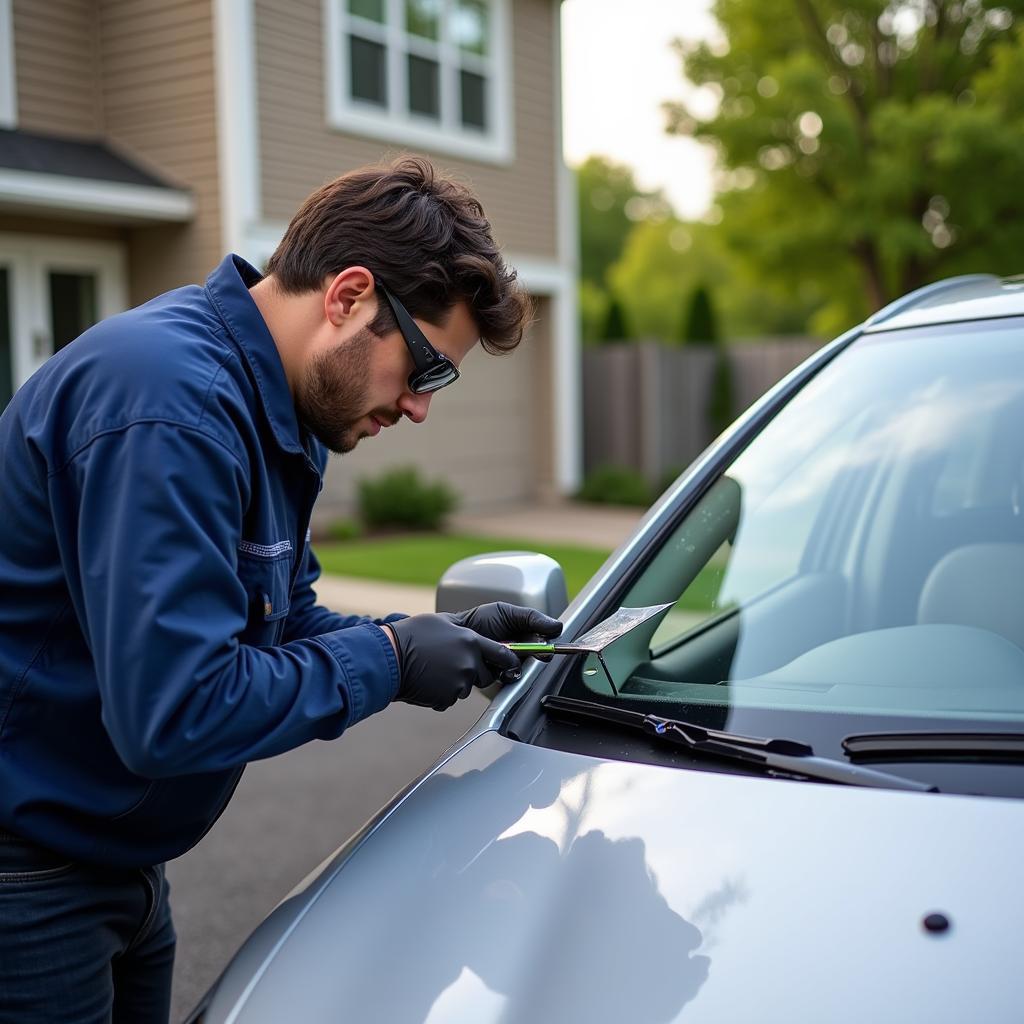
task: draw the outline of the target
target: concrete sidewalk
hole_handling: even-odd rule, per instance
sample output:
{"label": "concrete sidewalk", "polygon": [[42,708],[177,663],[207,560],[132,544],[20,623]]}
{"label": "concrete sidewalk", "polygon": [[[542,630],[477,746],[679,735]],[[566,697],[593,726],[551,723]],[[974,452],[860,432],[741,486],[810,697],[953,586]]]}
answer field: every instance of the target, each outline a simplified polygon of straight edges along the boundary
{"label": "concrete sidewalk", "polygon": [[[641,509],[563,502],[558,504],[521,506],[487,513],[469,513],[453,516],[449,527],[454,532],[511,538],[524,541],[569,543],[612,550],[628,537],[645,511]],[[324,574],[315,588],[320,602],[336,611],[378,617],[394,612],[416,614],[434,611],[434,587],[390,583]]]}

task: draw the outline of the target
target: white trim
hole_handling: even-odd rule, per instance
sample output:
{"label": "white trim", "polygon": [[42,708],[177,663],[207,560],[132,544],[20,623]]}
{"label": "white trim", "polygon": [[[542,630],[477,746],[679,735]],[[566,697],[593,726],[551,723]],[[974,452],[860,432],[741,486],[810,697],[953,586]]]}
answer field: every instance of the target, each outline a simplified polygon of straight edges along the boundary
{"label": "white trim", "polygon": [[195,201],[190,193],[173,189],[10,169],[0,169],[0,206],[35,212],[47,211],[74,212],[98,216],[114,220],[140,223],[190,220],[195,214]]}
{"label": "white trim", "polygon": [[245,257],[248,261],[258,268],[263,267],[277,247],[284,235],[287,228],[287,222],[273,222],[265,221],[251,225],[246,233],[244,244],[244,252],[241,248],[234,250]]}
{"label": "white trim", "polygon": [[216,101],[221,223],[221,248],[253,260],[248,236],[260,220],[260,166],[257,121],[257,77],[255,63],[255,38],[253,0],[213,0],[216,76]]}
{"label": "white trim", "polygon": [[44,275],[50,271],[95,273],[97,277],[97,318],[103,319],[127,308],[125,247],[119,243],[7,233],[0,235],[0,263],[11,269],[12,344],[13,380],[16,389],[52,354],[52,334]]}
{"label": "white trim", "polygon": [[553,379],[559,383],[553,413],[556,437],[555,468],[556,484],[564,494],[574,493],[582,483],[583,450],[582,364],[578,301],[578,270],[579,246],[577,201],[575,179],[564,159],[563,145],[561,6],[560,2],[552,5],[552,55],[556,87],[554,100],[556,212],[558,260],[563,272],[563,284],[553,302]]}
{"label": "white trim", "polygon": [[566,267],[559,262],[528,257],[518,257],[514,253],[505,251],[502,255],[506,262],[516,270],[519,281],[533,294],[552,296],[562,291],[570,282],[570,274]]}
{"label": "white trim", "polygon": [[17,98],[15,52],[12,13],[12,0],[0,0],[0,128],[14,129],[17,125]]}
{"label": "white trim", "polygon": [[[446,37],[447,18],[442,14],[442,39],[437,43],[418,44],[406,34],[401,16],[403,0],[384,0],[388,13],[388,26],[377,26],[355,18],[355,24],[365,38],[375,37],[386,46],[388,111],[348,100],[346,76],[348,61],[345,40],[352,16],[342,9],[346,0],[323,0],[325,59],[325,106],[327,123],[332,129],[436,153],[442,153],[488,163],[509,164],[514,160],[514,125],[512,95],[512,5],[510,0],[491,0],[491,57],[460,57],[456,47]],[[406,110],[406,72],[403,57],[408,50],[422,50],[425,44],[435,52],[440,64],[441,123],[417,117]],[[484,135],[464,128],[456,121],[456,77],[460,62],[486,72],[488,83],[488,117],[491,127]]]}

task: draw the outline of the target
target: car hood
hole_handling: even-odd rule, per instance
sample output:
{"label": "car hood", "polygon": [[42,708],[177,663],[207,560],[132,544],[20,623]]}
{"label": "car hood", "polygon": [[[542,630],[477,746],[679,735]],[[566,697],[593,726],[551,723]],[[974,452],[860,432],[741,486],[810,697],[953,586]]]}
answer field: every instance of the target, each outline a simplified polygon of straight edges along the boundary
{"label": "car hood", "polygon": [[[529,746],[484,732],[409,793],[364,839],[278,908],[279,926],[240,952],[206,1017],[244,1022],[319,1021],[428,1022],[525,1022],[814,1021],[1017,1019],[1024,1000],[1019,929],[1024,909],[1020,873],[1024,804],[1018,801],[863,789],[609,761]],[[939,912],[951,923],[946,932],[928,932],[922,921]]]}

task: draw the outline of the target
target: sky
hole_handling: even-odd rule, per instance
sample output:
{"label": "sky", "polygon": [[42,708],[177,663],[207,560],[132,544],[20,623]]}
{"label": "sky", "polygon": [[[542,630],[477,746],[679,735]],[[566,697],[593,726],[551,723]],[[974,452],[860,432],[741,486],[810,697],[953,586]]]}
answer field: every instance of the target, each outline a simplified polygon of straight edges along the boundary
{"label": "sky", "polygon": [[563,83],[563,131],[565,159],[574,166],[593,154],[605,155],[634,168],[636,181],[644,188],[663,187],[680,217],[697,218],[706,211],[711,199],[711,154],[692,140],[665,135],[661,102],[683,98],[687,93],[678,58],[668,46],[674,37],[709,37],[715,29],[708,12],[711,0],[564,0],[562,9]]}

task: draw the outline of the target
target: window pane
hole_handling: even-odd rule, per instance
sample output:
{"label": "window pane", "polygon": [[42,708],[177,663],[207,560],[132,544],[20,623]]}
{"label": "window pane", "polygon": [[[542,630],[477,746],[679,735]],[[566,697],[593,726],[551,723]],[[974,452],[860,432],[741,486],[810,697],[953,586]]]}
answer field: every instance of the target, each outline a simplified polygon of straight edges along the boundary
{"label": "window pane", "polygon": [[355,36],[350,36],[351,94],[353,98],[387,107],[386,52],[384,45]]}
{"label": "window pane", "polygon": [[49,272],[50,310],[54,353],[76,338],[97,320],[97,291],[95,275],[57,272]]}
{"label": "window pane", "polygon": [[425,38],[435,40],[439,38],[439,27],[441,7],[441,0],[406,0],[405,6],[406,14],[406,30],[412,34]]}
{"label": "window pane", "polygon": [[386,19],[385,8],[385,0],[348,0],[348,9],[351,14],[384,24]]}
{"label": "window pane", "polygon": [[0,267],[0,409],[6,406],[13,394],[12,335],[10,317],[9,284],[10,280],[7,268]]}
{"label": "window pane", "polygon": [[461,119],[463,126],[483,130],[487,129],[486,104],[486,80],[483,76],[463,69],[460,73],[461,93]]}
{"label": "window pane", "polygon": [[437,62],[409,54],[408,59],[408,70],[409,108],[411,112],[438,119],[440,115],[439,66]]}
{"label": "window pane", "polygon": [[469,52],[485,55],[488,51],[488,3],[484,0],[458,0],[452,15],[452,32],[454,40],[460,48]]}

